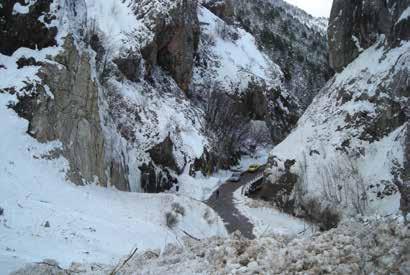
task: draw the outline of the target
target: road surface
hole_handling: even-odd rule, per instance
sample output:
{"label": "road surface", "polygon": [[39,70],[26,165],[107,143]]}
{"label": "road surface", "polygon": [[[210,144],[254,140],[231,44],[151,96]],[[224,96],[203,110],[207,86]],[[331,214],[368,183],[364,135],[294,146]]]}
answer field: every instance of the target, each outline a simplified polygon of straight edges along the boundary
{"label": "road surface", "polygon": [[242,174],[239,182],[225,182],[219,189],[219,198],[216,197],[216,190],[211,197],[206,203],[218,213],[225,223],[225,225],[229,233],[232,233],[239,229],[243,236],[249,239],[254,239],[255,237],[253,233],[253,225],[248,218],[241,214],[234,204],[234,197],[233,195],[235,191],[262,174],[264,170],[262,166],[259,170],[254,173],[250,173],[246,172]]}

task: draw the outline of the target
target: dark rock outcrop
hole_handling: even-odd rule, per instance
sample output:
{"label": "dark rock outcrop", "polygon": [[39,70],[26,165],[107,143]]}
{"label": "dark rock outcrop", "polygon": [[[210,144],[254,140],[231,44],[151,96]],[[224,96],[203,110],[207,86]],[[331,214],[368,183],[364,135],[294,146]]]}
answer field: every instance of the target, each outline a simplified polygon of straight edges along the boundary
{"label": "dark rock outcrop", "polygon": [[39,49],[51,46],[56,45],[55,37],[57,33],[57,27],[52,27],[48,28],[44,23],[39,20],[39,16],[44,16],[44,22],[49,23],[55,18],[50,12],[50,4],[54,1],[50,0],[37,1],[29,7],[29,12],[24,14],[17,13],[13,13],[14,7],[17,4],[24,6],[27,6],[26,1],[20,0],[5,0],[1,2],[0,15],[0,53],[7,55],[12,55],[14,51],[21,47],[25,47],[33,49]]}
{"label": "dark rock outcrop", "polygon": [[261,186],[249,193],[249,196],[253,198],[259,198],[268,201],[272,201],[275,205],[277,207],[283,211],[294,215],[294,198],[291,197],[292,193],[294,190],[298,180],[298,175],[292,172],[291,169],[295,164],[295,160],[290,160],[282,161],[276,157],[271,157],[268,161],[269,165],[271,165],[271,169],[272,173],[275,173],[277,177],[275,181],[272,183],[266,180],[266,177],[269,177],[269,172],[265,174],[265,179]]}
{"label": "dark rock outcrop", "polygon": [[395,45],[398,41],[410,39],[410,19],[398,21],[402,13],[410,4],[410,0],[399,0],[395,1],[375,0],[358,1],[352,0],[335,0],[333,4],[328,31],[330,53],[330,64],[332,68],[339,72],[348,64],[357,57],[361,49],[365,49],[374,44],[380,35],[385,35],[388,39],[391,45]]}
{"label": "dark rock outcrop", "polygon": [[141,72],[140,68],[141,60],[141,56],[135,53],[128,53],[128,54],[122,57],[116,58],[114,61],[118,68],[121,72],[128,80],[136,82],[139,80]]}
{"label": "dark rock outcrop", "polygon": [[[199,23],[197,15],[197,0],[183,0],[178,2],[176,8],[170,11],[170,21],[160,15],[154,18],[155,23],[152,30],[155,35],[153,41],[143,48],[141,52],[146,62],[147,72],[149,76],[154,65],[158,65],[170,74],[183,91],[188,91],[192,76],[192,72],[194,61],[194,56],[198,46],[199,40]],[[138,15],[144,17],[151,17],[150,13]]]}
{"label": "dark rock outcrop", "polygon": [[41,62],[37,62],[33,57],[28,58],[22,57],[15,63],[17,63],[17,67],[18,69],[22,68],[26,66],[41,66],[42,64]]}
{"label": "dark rock outcrop", "polygon": [[275,144],[280,143],[290,132],[296,124],[300,116],[300,110],[294,98],[290,96],[286,97],[283,94],[280,90],[272,88],[268,88],[263,84],[259,84],[254,82],[250,82],[246,92],[242,100],[241,101],[240,112],[252,120],[258,120],[265,121],[270,131],[271,141]]}
{"label": "dark rock outcrop", "polygon": [[236,164],[240,156],[231,156],[231,158],[224,158],[219,154],[211,150],[205,148],[204,152],[200,158],[196,158],[190,167],[190,171],[189,172],[192,177],[197,172],[201,172],[205,176],[209,176],[216,172],[220,169],[228,170],[231,166]]}
{"label": "dark rock outcrop", "polygon": [[213,0],[209,1],[206,1],[203,5],[213,13],[228,23],[232,23],[234,19],[234,8],[232,0]]}
{"label": "dark rock outcrop", "polygon": [[178,166],[175,160],[174,155],[174,146],[173,141],[172,141],[170,136],[168,136],[164,141],[156,145],[148,151],[149,154],[152,160],[155,164],[160,166],[164,168],[168,168],[178,173],[182,172],[180,168]]}
{"label": "dark rock outcrop", "polygon": [[178,182],[176,178],[172,177],[170,173],[167,169],[157,169],[153,163],[149,161],[149,164],[144,164],[139,168],[141,172],[141,187],[144,192],[149,193],[157,193],[166,191],[170,189]]}

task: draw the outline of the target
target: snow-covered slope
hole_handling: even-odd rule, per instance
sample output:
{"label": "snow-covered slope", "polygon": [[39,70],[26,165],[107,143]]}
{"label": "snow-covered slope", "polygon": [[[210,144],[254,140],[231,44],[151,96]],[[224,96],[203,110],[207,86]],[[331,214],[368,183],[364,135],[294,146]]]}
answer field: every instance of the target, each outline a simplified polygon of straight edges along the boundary
{"label": "snow-covered slope", "polygon": [[[59,142],[41,144],[26,134],[27,122],[7,107],[10,101],[15,101],[15,96],[1,94],[0,99],[0,116],[2,120],[0,150],[0,165],[1,169],[0,186],[0,205],[5,212],[0,217],[0,274],[12,271],[26,263],[41,261],[47,258],[57,259],[64,267],[73,262],[95,262],[114,263],[123,255],[136,247],[140,250],[156,248],[162,249],[168,243],[175,242],[184,235],[183,230],[199,239],[216,235],[225,236],[226,231],[221,220],[213,211],[203,204],[185,197],[168,194],[160,195],[149,195],[134,193],[126,193],[94,186],[78,187],[66,180],[66,173],[69,168],[68,161],[57,155],[62,148]],[[178,216],[179,221],[175,229],[168,228],[165,213],[173,208],[175,203],[184,208],[186,213]]]}
{"label": "snow-covered slope", "polygon": [[[410,36],[393,24],[393,28],[377,29],[378,23],[392,24],[391,18],[399,15],[410,4],[404,1],[385,12],[378,3],[361,3],[345,6],[343,1],[338,1],[333,7],[330,32],[332,38],[330,51],[334,66],[339,72],[326,84],[300,119],[296,128],[284,141],[273,149],[266,172],[267,180],[263,192],[270,192],[270,198],[285,211],[321,222],[324,228],[335,226],[344,214],[357,215],[379,214],[387,216],[399,212],[400,194],[402,197],[402,209],[406,209],[406,192],[397,187],[408,181],[409,162],[408,157],[409,115],[408,111],[409,101]],[[369,20],[367,32],[363,32],[357,37],[353,34],[364,20]],[[342,11],[363,5],[362,13],[353,15]],[[372,17],[368,17],[372,10],[385,14],[379,21],[374,22]],[[355,51],[350,51],[350,40],[356,40]],[[338,24],[345,21],[347,25]]]}
{"label": "snow-covered slope", "polygon": [[[322,197],[324,203],[339,203],[343,205],[358,208],[363,202],[363,207],[368,203],[370,207],[368,211],[377,211],[381,214],[387,215],[398,211],[399,195],[393,184],[393,171],[404,165],[404,143],[406,131],[406,123],[391,130],[385,137],[382,133],[383,129],[377,130],[376,134],[382,136],[375,141],[369,141],[370,133],[365,130],[370,119],[376,119],[384,107],[377,98],[390,96],[376,91],[392,84],[394,74],[409,68],[410,64],[410,43],[404,42],[401,47],[388,50],[377,44],[366,50],[351,64],[341,73],[337,75],[322,91],[299,121],[297,129],[270,153],[282,161],[295,159],[298,163],[290,170],[301,177],[302,192],[308,197]],[[275,182],[275,172],[270,181]],[[352,99],[343,99],[344,95]],[[338,186],[347,190],[338,190]],[[365,117],[361,119],[358,114]]]}
{"label": "snow-covered slope", "polygon": [[194,81],[194,85],[199,86],[212,84],[213,85],[219,85],[225,90],[233,93],[238,92],[240,93],[247,89],[251,79],[260,80],[264,81],[270,86],[280,86],[283,79],[283,74],[278,65],[274,63],[264,54],[258,48],[255,38],[252,35],[241,28],[229,25],[210,11],[204,7],[200,7],[199,12],[199,20],[202,25],[202,43],[201,47],[206,49],[206,67],[198,66],[195,68]]}
{"label": "snow-covered slope", "polygon": [[[54,46],[48,47],[20,48],[12,54],[0,54],[0,116],[1,122],[0,163],[0,206],[4,211],[0,217],[0,273],[11,271],[25,263],[56,257],[64,266],[75,261],[115,263],[121,255],[136,247],[141,250],[164,247],[167,243],[176,241],[187,233],[198,238],[227,234],[219,217],[202,203],[183,196],[171,195],[146,195],[135,193],[122,193],[110,187],[114,187],[137,191],[141,190],[139,166],[149,158],[148,149],[164,140],[168,136],[172,136],[175,161],[182,170],[184,162],[201,155],[206,139],[200,132],[200,110],[192,106],[173,79],[160,70],[154,72],[157,86],[129,81],[116,69],[115,73],[101,78],[102,69],[99,50],[104,47],[104,65],[114,66],[113,60],[129,49],[138,45],[129,35],[130,27],[144,34],[144,39],[153,39],[145,23],[137,19],[129,2],[114,1],[102,3],[95,1],[54,1],[48,11],[56,17],[46,26],[58,28]],[[173,211],[176,203],[185,209],[184,214],[177,214],[178,225],[172,230],[168,227],[165,214]],[[78,183],[93,184],[85,187],[76,186],[71,182],[73,169],[81,176]],[[32,1],[30,7],[43,8],[49,3]],[[166,12],[174,6],[166,5],[162,11]],[[96,41],[93,34],[99,33],[100,38]],[[107,190],[94,185],[109,186]],[[218,182],[212,178],[211,182],[214,186]],[[37,16],[28,12],[26,16]],[[17,23],[9,28],[19,27]],[[206,187],[195,185],[199,189]]]}

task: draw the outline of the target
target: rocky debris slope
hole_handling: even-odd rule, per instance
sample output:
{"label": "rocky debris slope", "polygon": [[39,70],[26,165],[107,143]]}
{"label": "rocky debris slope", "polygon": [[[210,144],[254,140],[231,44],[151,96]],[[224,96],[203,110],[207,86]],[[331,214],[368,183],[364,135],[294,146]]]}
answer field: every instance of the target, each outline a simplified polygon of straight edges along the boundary
{"label": "rocky debris slope", "polygon": [[30,265],[12,274],[42,274],[46,272],[73,272],[81,274],[110,274],[114,269],[117,274],[161,274],[165,273],[182,274],[320,274],[324,273],[341,274],[408,274],[410,270],[410,233],[409,228],[393,220],[378,219],[362,222],[351,222],[343,224],[338,228],[324,233],[317,233],[310,239],[300,238],[266,237],[254,240],[243,239],[239,234],[233,234],[229,239],[214,238],[202,241],[186,240],[184,247],[169,246],[163,251],[149,251],[126,257],[115,267],[110,266],[73,264],[68,270],[59,269],[57,263],[49,260],[43,263]]}
{"label": "rocky debris slope", "polygon": [[[393,26],[388,33],[372,32],[379,27],[373,24],[388,24],[396,26],[400,24],[407,24],[409,17],[401,19],[391,24],[390,20],[406,13],[409,5],[398,1],[394,8],[388,10],[389,14],[374,21],[363,21],[365,17],[351,18],[352,13],[344,12],[347,6],[336,0],[333,9],[329,31],[331,59],[336,57],[347,56],[340,66],[333,63],[334,68],[340,72],[327,83],[299,121],[296,130],[271,152],[270,166],[266,171],[267,178],[266,187],[272,191],[269,199],[275,201],[279,207],[291,213],[304,216],[320,222],[323,228],[334,227],[343,213],[360,214],[375,212],[390,214],[398,211],[400,195],[394,181],[408,181],[408,149],[409,99],[410,37],[403,33],[398,37]],[[348,48],[342,48],[346,40],[365,39],[365,37],[372,37],[368,45],[362,44],[360,54],[351,55]],[[365,24],[366,28],[362,27],[360,36],[339,37],[339,33],[344,33],[348,25],[339,23],[348,21],[352,24]],[[380,8],[377,1],[364,1],[363,14],[373,14],[374,9]],[[356,4],[355,9],[361,9],[362,2]],[[391,37],[395,37],[395,43],[391,43]]]}

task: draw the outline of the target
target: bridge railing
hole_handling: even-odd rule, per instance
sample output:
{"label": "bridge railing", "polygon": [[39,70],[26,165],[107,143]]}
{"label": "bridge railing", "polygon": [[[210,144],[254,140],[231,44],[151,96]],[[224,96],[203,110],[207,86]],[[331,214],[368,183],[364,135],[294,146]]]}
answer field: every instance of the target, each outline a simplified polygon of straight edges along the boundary
{"label": "bridge railing", "polygon": [[255,184],[262,180],[265,177],[263,176],[265,175],[261,174],[259,175],[258,175],[252,179],[242,187],[241,194],[244,195],[248,195],[251,190],[253,189],[254,185]]}

